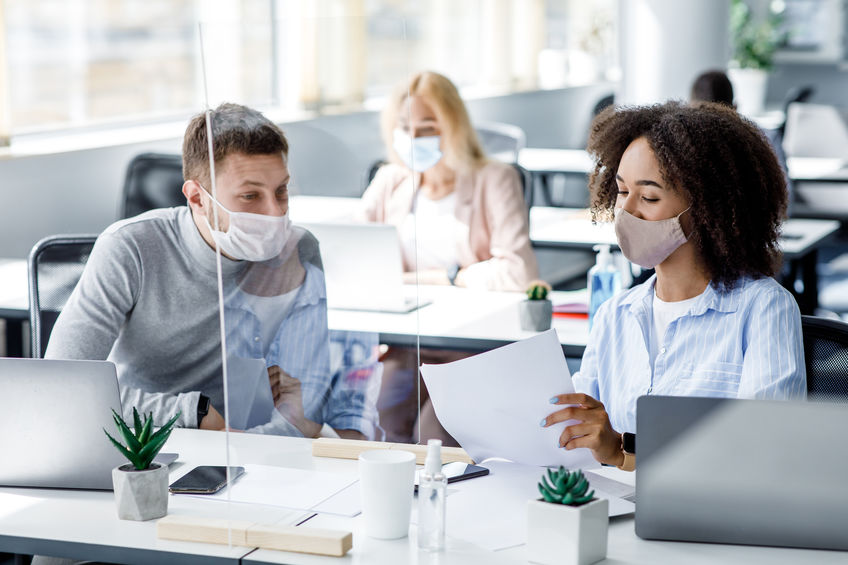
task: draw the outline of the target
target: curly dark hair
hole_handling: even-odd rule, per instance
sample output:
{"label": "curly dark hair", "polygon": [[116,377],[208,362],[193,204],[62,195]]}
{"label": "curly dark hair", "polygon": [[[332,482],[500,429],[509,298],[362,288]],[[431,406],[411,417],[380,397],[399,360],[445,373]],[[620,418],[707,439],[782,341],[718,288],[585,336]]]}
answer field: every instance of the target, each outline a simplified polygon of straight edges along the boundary
{"label": "curly dark hair", "polygon": [[787,205],[787,192],[785,176],[772,149],[760,129],[731,108],[720,104],[701,102],[689,105],[673,101],[652,106],[609,108],[596,117],[591,126],[588,150],[595,160],[595,166],[590,176],[591,207],[594,220],[612,221],[618,189],[615,178],[622,155],[633,140],[644,136],[656,156],[664,181],[689,201],[692,230],[689,238],[700,252],[710,276],[713,287],[720,291],[731,290],[741,277],[761,278],[775,274],[782,258],[778,245],[778,236]]}

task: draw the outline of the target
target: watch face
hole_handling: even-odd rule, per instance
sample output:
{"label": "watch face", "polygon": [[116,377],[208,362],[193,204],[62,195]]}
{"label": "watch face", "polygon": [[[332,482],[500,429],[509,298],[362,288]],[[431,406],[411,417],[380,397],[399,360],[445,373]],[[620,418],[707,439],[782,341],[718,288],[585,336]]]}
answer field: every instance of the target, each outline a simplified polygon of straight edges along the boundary
{"label": "watch face", "polygon": [[625,432],[623,435],[622,444],[623,452],[631,454],[636,454],[636,435],[634,434]]}

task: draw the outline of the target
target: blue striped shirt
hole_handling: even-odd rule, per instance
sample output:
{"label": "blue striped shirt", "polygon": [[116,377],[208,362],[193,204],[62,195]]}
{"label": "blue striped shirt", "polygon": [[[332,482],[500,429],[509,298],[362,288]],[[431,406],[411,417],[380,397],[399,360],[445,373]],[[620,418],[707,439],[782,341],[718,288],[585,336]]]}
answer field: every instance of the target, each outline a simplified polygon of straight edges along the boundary
{"label": "blue striped shirt", "polygon": [[[262,324],[268,321],[263,312],[255,312],[241,290],[236,290],[226,299],[225,316],[227,331],[227,348],[230,355],[248,358],[265,358],[267,367],[278,366],[289,375],[300,380],[305,418],[320,423],[325,423],[335,429],[350,429],[359,431],[372,440],[378,432],[376,402],[380,384],[381,366],[377,359],[378,334],[359,332],[328,332],[326,292],[323,271],[312,263],[304,262],[306,276],[296,295],[290,311],[279,326],[269,347],[259,336],[263,335]],[[286,435],[300,435],[299,431],[283,419],[275,418],[271,423],[248,431]]]}
{"label": "blue striped shirt", "polygon": [[652,369],[650,362],[649,350],[655,277],[603,303],[596,316],[579,372],[573,376],[574,388],[599,400],[604,404],[613,428],[619,432],[636,432],[636,401],[639,396],[649,394],[662,395],[776,399],[803,398],[806,394],[806,377],[799,308],[791,294],[771,278],[740,280],[734,289],[724,293],[716,291],[711,285],[693,303],[686,314],[672,321],[659,343],[659,353]]}

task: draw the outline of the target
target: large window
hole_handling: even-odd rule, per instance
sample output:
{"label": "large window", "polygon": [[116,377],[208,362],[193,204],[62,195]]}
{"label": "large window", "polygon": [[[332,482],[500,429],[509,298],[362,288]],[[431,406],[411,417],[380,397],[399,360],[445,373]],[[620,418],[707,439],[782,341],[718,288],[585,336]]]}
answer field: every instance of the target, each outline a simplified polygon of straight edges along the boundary
{"label": "large window", "polygon": [[0,137],[38,131],[179,119],[199,109],[204,97],[198,22],[209,22],[205,40],[212,102],[222,97],[279,110],[284,115],[296,112],[335,112],[361,109],[387,93],[400,75],[427,67],[447,74],[470,96],[507,93],[522,90],[559,87],[609,78],[615,66],[615,0],[303,0],[2,0],[0,12]]}

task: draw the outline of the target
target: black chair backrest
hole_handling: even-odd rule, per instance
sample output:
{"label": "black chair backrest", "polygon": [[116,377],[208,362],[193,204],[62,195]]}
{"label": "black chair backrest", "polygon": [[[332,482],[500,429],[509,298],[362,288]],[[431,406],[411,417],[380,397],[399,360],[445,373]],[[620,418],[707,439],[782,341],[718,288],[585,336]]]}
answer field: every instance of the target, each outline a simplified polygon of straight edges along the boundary
{"label": "black chair backrest", "polygon": [[848,402],[848,324],[840,321],[812,316],[802,316],[802,327],[807,378],[807,392],[809,400]]}
{"label": "black chair backrest", "polygon": [[130,163],[127,169],[124,186],[123,197],[119,213],[121,218],[128,218],[152,209],[186,205],[186,200],[181,190],[183,185],[182,160],[180,155],[170,154],[145,153],[136,156]]}
{"label": "black chair backrest", "polygon": [[93,235],[56,235],[42,239],[33,247],[28,259],[28,268],[30,303],[31,345],[31,356],[35,358],[43,357],[54,323],[80,278],[97,236]]}

